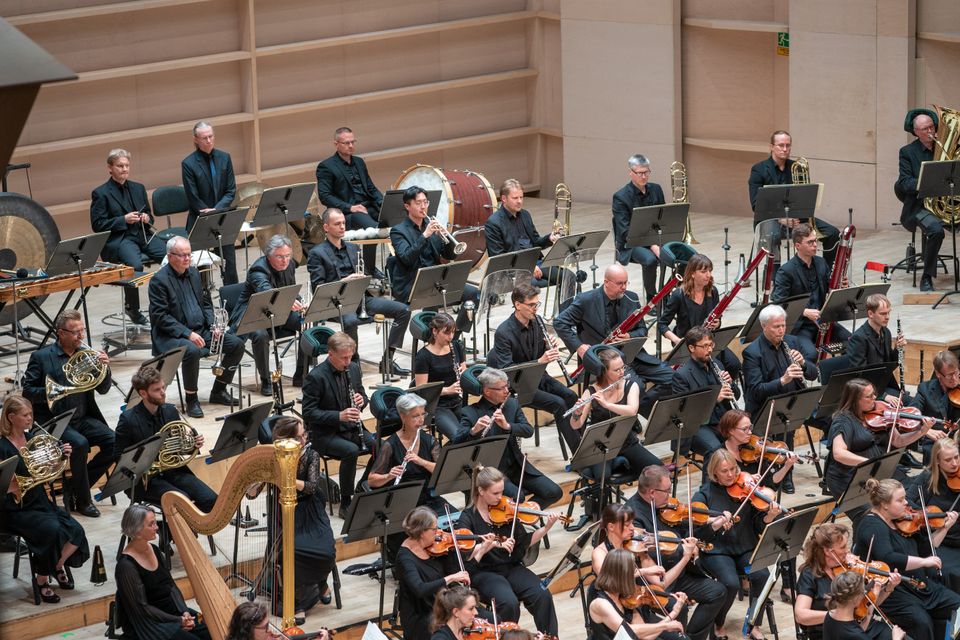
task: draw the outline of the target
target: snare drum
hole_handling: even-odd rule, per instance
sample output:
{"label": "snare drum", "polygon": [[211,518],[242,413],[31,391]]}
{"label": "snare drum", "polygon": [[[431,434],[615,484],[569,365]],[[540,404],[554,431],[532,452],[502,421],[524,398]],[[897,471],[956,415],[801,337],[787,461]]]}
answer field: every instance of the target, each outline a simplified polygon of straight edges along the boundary
{"label": "snare drum", "polygon": [[483,226],[497,206],[497,195],[489,182],[482,174],[467,170],[446,170],[427,165],[417,164],[405,170],[392,187],[401,190],[415,185],[427,191],[441,191],[440,200],[436,215],[438,222],[446,226],[456,239],[467,244],[467,250],[459,259],[472,261],[473,268],[479,267],[486,258],[486,244]]}

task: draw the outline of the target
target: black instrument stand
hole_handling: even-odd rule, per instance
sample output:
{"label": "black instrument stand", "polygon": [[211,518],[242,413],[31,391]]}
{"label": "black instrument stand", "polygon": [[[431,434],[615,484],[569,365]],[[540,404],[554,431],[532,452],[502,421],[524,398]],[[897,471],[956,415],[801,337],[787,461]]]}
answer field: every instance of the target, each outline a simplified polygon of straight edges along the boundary
{"label": "black instrument stand", "polygon": [[[599,478],[594,478],[594,482],[599,484],[598,510],[597,515],[603,512],[606,487],[606,464],[615,458],[620,452],[626,439],[637,419],[635,415],[619,416],[591,425],[584,430],[580,443],[569,464],[569,470],[580,472],[598,464],[600,469]],[[572,513],[574,499],[572,499],[569,513]]]}
{"label": "black instrument stand", "polygon": [[[956,184],[960,179],[960,161],[956,160],[922,162],[917,187],[917,199],[948,197],[951,203],[955,203]],[[944,293],[931,308],[936,309],[940,304],[955,294],[960,294],[960,263],[958,259],[956,235],[957,230],[956,219],[949,225],[952,238],[952,254],[954,270],[954,286],[952,290]]]}
{"label": "black instrument stand", "polygon": [[[676,497],[676,492],[679,469],[680,444],[684,436],[685,425],[694,425],[695,428],[707,422],[714,408],[720,385],[712,385],[705,388],[685,393],[668,396],[658,399],[652,409],[648,419],[647,428],[643,441],[645,446],[673,440],[673,452],[672,495]],[[676,430],[676,438],[671,438],[673,429]]]}

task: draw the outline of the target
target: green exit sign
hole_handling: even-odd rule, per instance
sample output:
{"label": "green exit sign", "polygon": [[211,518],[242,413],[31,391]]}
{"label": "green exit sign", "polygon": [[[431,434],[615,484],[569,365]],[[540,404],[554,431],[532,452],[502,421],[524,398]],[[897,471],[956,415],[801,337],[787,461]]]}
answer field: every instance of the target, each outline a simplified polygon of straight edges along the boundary
{"label": "green exit sign", "polygon": [[777,32],[777,55],[788,56],[789,54],[789,32]]}

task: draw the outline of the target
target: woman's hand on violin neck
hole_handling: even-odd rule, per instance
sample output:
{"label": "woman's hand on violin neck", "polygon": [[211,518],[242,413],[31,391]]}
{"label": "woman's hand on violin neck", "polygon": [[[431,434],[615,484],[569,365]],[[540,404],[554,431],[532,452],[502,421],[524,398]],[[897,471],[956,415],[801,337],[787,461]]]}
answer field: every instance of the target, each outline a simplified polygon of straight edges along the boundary
{"label": "woman's hand on violin neck", "polygon": [[697,544],[697,538],[684,538],[682,545],[683,553],[684,557],[688,557],[693,558],[697,557],[699,552]]}
{"label": "woman's hand on violin neck", "polygon": [[558,521],[561,515],[559,512],[550,512],[546,517],[544,527],[549,529],[551,527]]}

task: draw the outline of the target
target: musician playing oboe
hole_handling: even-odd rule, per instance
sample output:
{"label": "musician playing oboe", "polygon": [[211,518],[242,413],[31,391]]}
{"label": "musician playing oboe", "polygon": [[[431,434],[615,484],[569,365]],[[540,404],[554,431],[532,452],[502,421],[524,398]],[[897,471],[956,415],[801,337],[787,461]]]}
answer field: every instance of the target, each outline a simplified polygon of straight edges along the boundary
{"label": "musician playing oboe", "polygon": [[414,359],[414,384],[418,386],[431,382],[443,382],[434,420],[434,424],[439,432],[450,441],[457,440],[460,429],[459,425],[463,404],[463,395],[460,383],[460,376],[466,368],[465,350],[461,341],[455,339],[456,327],[454,319],[446,313],[438,312],[430,322],[429,326],[430,336],[426,343],[417,353]]}
{"label": "musician playing oboe", "polygon": [[[888,327],[891,315],[891,301],[883,294],[877,293],[867,297],[865,303],[868,321],[864,323],[849,337],[846,354],[851,368],[861,368],[897,361],[898,357],[897,351],[906,347],[907,341],[903,335],[893,336]],[[901,391],[895,376],[891,375],[883,390],[879,390],[887,402],[897,402]],[[903,402],[908,403],[911,397],[905,391]]]}

